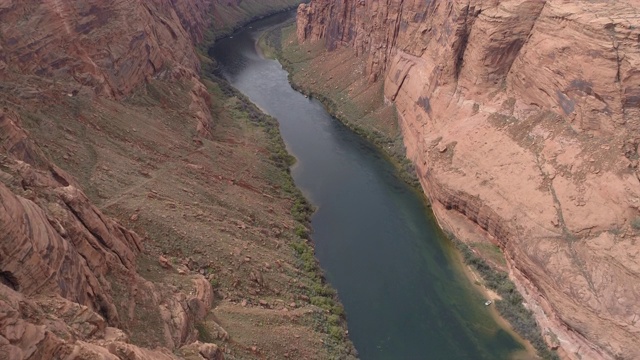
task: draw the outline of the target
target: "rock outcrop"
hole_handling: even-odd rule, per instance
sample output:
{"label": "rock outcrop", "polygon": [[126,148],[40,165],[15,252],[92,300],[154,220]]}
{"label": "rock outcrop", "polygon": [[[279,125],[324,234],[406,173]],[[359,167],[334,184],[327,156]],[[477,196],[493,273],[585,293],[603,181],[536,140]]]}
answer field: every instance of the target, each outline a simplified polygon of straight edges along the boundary
{"label": "rock outcrop", "polygon": [[[140,237],[105,215],[93,205],[72,177],[51,163],[21,128],[17,114],[1,111],[0,116],[0,179],[0,265],[0,359],[48,359],[61,358],[82,359],[97,357],[107,359],[176,359],[171,351],[193,343],[198,337],[193,325],[211,309],[213,299],[211,284],[201,276],[193,278],[193,290],[189,296],[170,286],[153,284],[136,274],[136,256],[142,249]],[[147,350],[127,343],[127,337],[117,327],[126,327],[137,310],[136,300],[145,295],[144,307],[162,320],[165,336],[163,344],[167,350]],[[118,291],[114,290],[114,281],[128,284],[129,288]],[[126,307],[114,301],[115,296],[128,299]]]}
{"label": "rock outcrop", "polygon": [[[193,135],[209,136],[212,123],[210,95],[200,79],[200,61],[194,45],[204,40],[215,6],[229,6],[227,1],[205,0],[164,0],[72,1],[0,0],[0,174],[0,359],[117,359],[140,360],[185,358],[224,360],[223,351],[213,344],[199,342],[195,325],[203,320],[212,308],[214,295],[210,280],[201,275],[185,274],[176,286],[166,282],[152,282],[140,276],[137,268],[142,247],[142,238],[96,207],[73,176],[55,165],[48,150],[24,128],[25,115],[48,110],[47,105],[61,99],[79,98],[79,111],[90,111],[94,103],[118,104],[152,80],[159,79],[178,84],[190,103],[181,115],[193,119]],[[148,325],[153,323],[162,337],[146,348],[128,338]],[[72,121],[51,125],[62,117],[59,113],[47,120],[47,126],[66,128]],[[99,127],[83,117],[78,112],[74,115],[90,126]]]}
{"label": "rock outcrop", "polygon": [[432,200],[437,217],[446,229],[457,234],[460,219],[477,224],[477,228],[503,249],[512,273],[545,333],[556,335],[565,358],[638,358],[640,338],[640,268],[637,257],[640,250],[640,184],[637,171],[640,136],[640,47],[640,2],[634,0],[612,1],[559,1],[493,0],[489,1],[315,0],[298,8],[298,37],[300,41],[325,41],[329,51],[337,47],[351,47],[366,60],[366,75],[371,82],[384,81],[385,98],[396,106],[409,158],[415,163],[424,190]]}
{"label": "rock outcrop", "polygon": [[0,34],[0,80],[11,82],[19,74],[51,79],[66,85],[65,92],[73,95],[82,91],[119,99],[129,94],[140,84],[154,77],[165,77],[178,80],[183,79],[193,87],[193,106],[198,109],[195,119],[199,134],[206,135],[210,130],[212,119],[209,109],[202,97],[204,87],[199,80],[200,62],[194,48],[194,42],[201,41],[208,26],[210,9],[215,1],[209,0],[187,1],[90,1],[76,2],[60,0],[43,2],[34,0],[22,1],[11,0],[0,4]]}
{"label": "rock outcrop", "polygon": [[[87,307],[55,295],[27,297],[4,284],[0,284],[0,358],[9,360],[32,359],[99,359],[118,360],[122,359],[133,360],[176,360],[181,358],[165,347],[152,350],[129,344],[127,335],[118,328],[110,327],[107,321],[101,316]],[[213,344],[204,344],[197,342],[192,342],[176,351],[177,353],[191,359],[220,360],[224,359],[222,352]]]}
{"label": "rock outcrop", "polygon": [[195,71],[199,68],[199,62],[193,48],[193,40],[200,40],[207,25],[207,7],[211,5],[211,0],[191,1],[172,1],[166,0],[150,1],[89,1],[77,2],[58,0],[45,2],[29,1],[8,1],[0,8],[2,40],[2,59],[6,66],[6,71],[10,70],[52,78],[72,78],[80,84],[93,88],[97,93],[118,96],[126,95],[142,81],[157,74],[161,69],[184,68]]}

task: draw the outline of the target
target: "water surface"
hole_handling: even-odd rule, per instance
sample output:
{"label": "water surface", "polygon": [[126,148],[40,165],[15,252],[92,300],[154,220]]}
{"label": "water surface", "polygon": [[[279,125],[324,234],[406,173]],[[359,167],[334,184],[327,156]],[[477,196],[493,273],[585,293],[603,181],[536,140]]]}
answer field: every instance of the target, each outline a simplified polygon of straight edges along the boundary
{"label": "water surface", "polygon": [[289,150],[298,160],[292,171],[296,183],[318,209],[312,219],[313,237],[317,256],[330,282],[337,290],[346,310],[350,336],[363,360],[392,359],[503,359],[523,348],[512,336],[498,326],[483,303],[484,299],[474,289],[462,272],[449,242],[443,237],[421,195],[408,187],[397,177],[392,166],[375,149],[328,114],[319,102],[306,98],[291,88],[286,73],[277,61],[262,58],[256,50],[255,42],[263,29],[289,19],[293,13],[285,13],[256,22],[230,37],[217,42],[210,52],[219,62],[227,79],[264,111],[278,119],[281,132]]}

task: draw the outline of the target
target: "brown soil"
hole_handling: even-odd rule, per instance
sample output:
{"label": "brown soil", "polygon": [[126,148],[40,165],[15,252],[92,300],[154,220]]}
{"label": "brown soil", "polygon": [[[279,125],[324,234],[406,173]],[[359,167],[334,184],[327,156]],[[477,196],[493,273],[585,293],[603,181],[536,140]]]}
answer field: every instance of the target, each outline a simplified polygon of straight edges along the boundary
{"label": "brown soil", "polygon": [[[310,304],[309,298],[316,295],[318,277],[301,270],[302,262],[290,245],[299,239],[294,230],[302,225],[294,219],[290,209],[299,196],[287,171],[275,162],[272,154],[284,148],[280,139],[269,134],[269,127],[256,122],[265,116],[222,82],[205,82],[210,91],[215,124],[208,138],[198,137],[188,107],[188,86],[158,80],[150,82],[122,102],[80,95],[73,97],[61,96],[58,101],[39,108],[25,102],[21,108],[26,127],[54,161],[77,178],[92,200],[105,213],[117,219],[144,238],[145,253],[138,258],[138,273],[151,282],[170,284],[189,293],[187,275],[200,272],[213,283],[216,297],[214,307],[208,318],[198,325],[201,341],[214,342],[224,349],[228,359],[325,359],[332,356],[347,357],[351,345],[328,335],[325,310]],[[126,329],[135,344],[152,347],[162,345],[163,336],[157,312],[145,311],[144,294],[137,294],[136,314],[131,314]],[[114,282],[112,286],[117,307],[124,309],[128,304],[118,303],[118,292],[126,292],[127,285]],[[162,268],[157,260],[161,254],[173,265],[170,269]],[[218,335],[226,331],[229,337]]]}

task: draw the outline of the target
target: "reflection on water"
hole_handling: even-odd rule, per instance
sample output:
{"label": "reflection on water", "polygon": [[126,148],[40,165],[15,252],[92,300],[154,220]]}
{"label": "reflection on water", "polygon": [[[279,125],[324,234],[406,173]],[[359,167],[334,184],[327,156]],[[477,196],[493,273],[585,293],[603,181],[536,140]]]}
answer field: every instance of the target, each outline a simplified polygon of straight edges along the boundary
{"label": "reflection on water", "polygon": [[226,39],[219,41],[211,51],[231,83],[265,111],[279,120],[281,131],[289,150],[299,161],[292,171],[297,184],[318,208],[312,219],[313,235],[317,255],[329,281],[337,289],[347,312],[350,336],[363,359],[504,359],[522,348],[511,336],[497,325],[483,304],[484,300],[473,288],[460,269],[451,246],[442,235],[420,195],[411,190],[395,175],[394,170],[371,146],[331,117],[317,101],[305,98],[290,87],[286,73],[278,62],[261,58],[255,49],[255,41],[261,29],[287,20],[293,14],[287,13],[265,19]]}

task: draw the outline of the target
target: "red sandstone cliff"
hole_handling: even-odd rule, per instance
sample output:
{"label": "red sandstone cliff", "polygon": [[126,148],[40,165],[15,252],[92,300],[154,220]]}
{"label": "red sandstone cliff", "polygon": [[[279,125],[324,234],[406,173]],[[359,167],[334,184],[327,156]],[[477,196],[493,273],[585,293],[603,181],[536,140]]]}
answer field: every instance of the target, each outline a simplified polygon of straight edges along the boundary
{"label": "red sandstone cliff", "polygon": [[[141,251],[141,244],[138,236],[98,210],[81,191],[74,179],[50,162],[19,126],[18,117],[12,113],[0,110],[0,179],[0,281],[0,356],[4,359],[49,359],[58,358],[81,359],[91,358],[118,359],[126,352],[129,359],[172,359],[177,358],[165,350],[147,350],[128,344],[127,335],[117,328],[125,322],[114,303],[113,284],[106,276],[127,283],[130,287],[118,295],[134,299],[139,290],[153,295],[147,306],[159,313],[163,308],[170,314],[163,326],[167,335],[166,347],[172,350],[188,346],[222,356],[214,345],[193,344],[197,338],[194,324],[199,316],[192,304],[198,302],[200,308],[207,309],[211,306],[211,284],[202,277],[193,277],[193,295],[186,296],[150,283],[136,273],[136,255]],[[134,300],[126,311],[136,312]]]}
{"label": "red sandstone cliff", "polygon": [[200,67],[191,42],[202,38],[201,34],[208,24],[206,20],[206,11],[211,2],[206,0],[189,2],[164,0],[152,1],[88,1],[78,2],[55,0],[43,1],[4,1],[0,6],[3,66],[5,73],[12,70],[47,77],[71,77],[80,84],[92,87],[97,92],[117,96],[129,93],[138,83],[164,69],[174,69],[179,66],[194,71]]}
{"label": "red sandstone cliff", "polygon": [[[61,1],[0,1],[0,78],[10,99],[0,111],[0,177],[0,229],[0,356],[4,359],[86,358],[173,359],[177,357],[170,351],[193,343],[197,337],[194,325],[198,315],[189,304],[196,301],[204,307],[211,307],[211,286],[207,280],[194,278],[193,288],[203,289],[195,296],[176,295],[141,278],[136,272],[136,256],[141,249],[139,237],[97,209],[84,194],[75,180],[51,162],[22,128],[20,117],[10,109],[21,99],[61,91],[72,96],[82,92],[115,99],[127,94],[154,75],[185,79],[192,85],[192,100],[198,129],[206,133],[211,118],[198,77],[199,65],[193,46],[208,25],[206,12],[210,2],[152,1],[79,2]],[[167,311],[165,350],[149,350],[128,344],[127,336],[117,328],[125,321],[115,306],[113,284],[107,276],[131,285],[121,296],[135,298],[138,290],[154,295],[148,306],[158,312]],[[201,357],[214,358],[221,356],[215,345],[190,345]],[[53,81],[48,87],[28,80],[38,78]],[[127,311],[136,311],[134,301]]]}
{"label": "red sandstone cliff", "polygon": [[638,257],[640,249],[640,184],[637,173],[640,138],[640,17],[638,0],[590,1],[489,0],[485,1],[315,0],[298,8],[298,37],[300,41],[324,40],[329,50],[339,47],[350,47],[367,60],[366,75],[370,81],[384,81],[385,97],[396,105],[408,155],[415,162],[422,184],[442,225],[462,237],[465,221],[477,224],[477,230],[502,245],[513,275],[545,333],[554,332],[567,359],[617,358],[632,359],[640,357],[640,267]]}
{"label": "red sandstone cliff", "polygon": [[202,41],[203,33],[209,24],[207,13],[213,2],[209,0],[191,1],[91,1],[75,2],[59,0],[45,1],[19,1],[7,0],[0,3],[0,34],[0,81],[21,81],[15,76],[33,75],[67,84],[67,92],[90,91],[97,95],[119,98],[130,93],[138,85],[154,76],[168,77],[189,80],[193,88],[193,106],[199,110],[194,115],[198,130],[202,135],[210,131],[211,113],[202,98],[203,87],[198,80],[199,62],[193,46],[194,41]]}
{"label": "red sandstone cliff", "polygon": [[[33,113],[46,109],[46,104],[77,96],[99,103],[101,99],[120,100],[153,78],[162,78],[187,86],[190,102],[186,116],[194,121],[190,128],[208,137],[212,120],[209,95],[199,78],[200,63],[193,44],[203,40],[214,6],[229,5],[227,1],[203,0],[160,0],[76,1],[0,0],[0,184],[0,359],[175,359],[179,358],[220,360],[224,355],[215,345],[199,343],[195,325],[212,306],[213,294],[211,283],[202,275],[187,275],[180,287],[145,280],[136,271],[137,257],[142,250],[140,237],[100,210],[90,201],[74,178],[54,164],[23,126],[21,115],[26,108]],[[120,329],[135,317],[140,318],[152,313],[163,336],[160,348],[152,350],[130,344],[127,334]]]}

